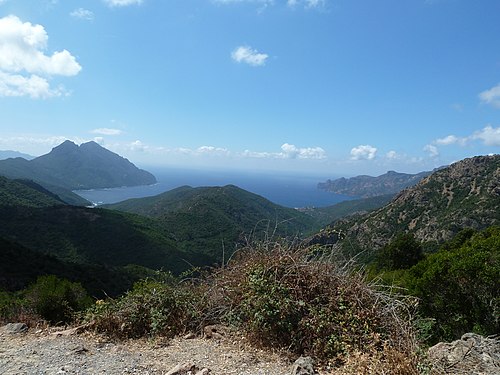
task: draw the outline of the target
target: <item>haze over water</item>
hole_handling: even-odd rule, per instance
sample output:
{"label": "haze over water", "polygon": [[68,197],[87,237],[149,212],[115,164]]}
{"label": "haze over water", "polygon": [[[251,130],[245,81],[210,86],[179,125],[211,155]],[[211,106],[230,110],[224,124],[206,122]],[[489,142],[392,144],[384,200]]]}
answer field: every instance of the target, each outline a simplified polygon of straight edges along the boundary
{"label": "haze over water", "polygon": [[351,198],[347,196],[327,192],[317,189],[317,183],[324,181],[329,177],[306,175],[293,175],[284,173],[223,171],[191,170],[172,168],[149,170],[156,176],[158,183],[153,185],[75,191],[82,197],[96,204],[103,204],[114,203],[132,198],[138,198],[160,194],[178,187],[186,185],[194,187],[207,186],[222,186],[231,184],[264,197],[275,203],[288,207],[320,207],[332,205]]}

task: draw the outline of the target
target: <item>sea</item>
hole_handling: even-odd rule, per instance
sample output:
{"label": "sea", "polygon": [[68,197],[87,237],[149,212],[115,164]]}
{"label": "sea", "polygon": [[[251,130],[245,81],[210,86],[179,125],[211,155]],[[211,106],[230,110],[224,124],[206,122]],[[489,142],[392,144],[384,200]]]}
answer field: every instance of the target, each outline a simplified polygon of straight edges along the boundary
{"label": "sea", "polygon": [[156,176],[158,183],[152,185],[74,191],[79,195],[96,205],[115,203],[133,198],[139,198],[156,195],[184,185],[193,187],[235,185],[250,192],[260,195],[277,204],[291,208],[320,207],[328,206],[353,198],[347,196],[324,191],[317,188],[317,184],[336,177],[284,172],[251,171],[204,170],[173,168],[152,169],[147,169]]}

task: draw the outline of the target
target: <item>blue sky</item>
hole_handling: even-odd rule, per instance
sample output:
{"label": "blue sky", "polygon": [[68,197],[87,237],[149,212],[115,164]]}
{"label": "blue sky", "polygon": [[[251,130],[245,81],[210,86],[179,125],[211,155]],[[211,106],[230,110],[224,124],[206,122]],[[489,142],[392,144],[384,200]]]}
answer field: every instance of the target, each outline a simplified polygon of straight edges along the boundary
{"label": "blue sky", "polygon": [[0,0],[0,150],[15,150],[35,155],[44,154],[67,138],[78,143],[94,140],[141,166],[160,165],[201,168],[262,169],[315,173],[327,176],[383,173],[388,170],[419,172],[475,155],[500,152],[500,0],[489,0],[127,0]]}

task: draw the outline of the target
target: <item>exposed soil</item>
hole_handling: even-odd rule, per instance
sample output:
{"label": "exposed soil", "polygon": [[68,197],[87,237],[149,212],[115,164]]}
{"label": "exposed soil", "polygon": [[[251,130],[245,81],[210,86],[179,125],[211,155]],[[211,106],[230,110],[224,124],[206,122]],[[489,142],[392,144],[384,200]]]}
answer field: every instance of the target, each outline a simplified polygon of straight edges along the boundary
{"label": "exposed soil", "polygon": [[88,333],[67,336],[55,334],[48,330],[30,330],[25,333],[12,334],[0,329],[0,374],[7,374],[159,374],[165,374],[175,366],[181,363],[190,362],[201,368],[210,368],[211,374],[268,375],[289,375],[291,366],[287,360],[279,355],[255,349],[243,344],[236,336],[219,339],[208,339],[198,338],[186,339],[180,338],[166,341],[152,340],[130,340],[123,342],[113,342],[103,337]]}

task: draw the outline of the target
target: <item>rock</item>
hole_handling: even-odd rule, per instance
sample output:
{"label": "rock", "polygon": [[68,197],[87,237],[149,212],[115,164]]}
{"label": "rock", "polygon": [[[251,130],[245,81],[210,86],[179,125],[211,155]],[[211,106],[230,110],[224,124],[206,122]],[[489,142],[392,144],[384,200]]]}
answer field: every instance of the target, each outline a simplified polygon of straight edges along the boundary
{"label": "rock", "polygon": [[500,373],[500,341],[498,337],[491,337],[487,338],[473,333],[467,333],[462,336],[460,340],[457,340],[450,343],[439,343],[432,347],[428,351],[428,356],[432,363],[435,370],[444,374],[460,374],[495,375]]}
{"label": "rock", "polygon": [[206,375],[210,374],[210,370],[208,368],[204,368],[202,369],[195,374],[196,375]]}
{"label": "rock", "polygon": [[205,338],[210,339],[212,338],[217,339],[221,339],[224,335],[224,331],[221,326],[215,325],[208,325],[210,326],[205,326],[203,330]]}
{"label": "rock", "polygon": [[193,339],[197,336],[193,333],[189,333],[185,335],[184,334],[183,339]]}
{"label": "rock", "polygon": [[300,356],[294,363],[292,367],[291,375],[313,375],[317,373],[314,369],[314,362],[312,358],[310,357],[304,357]]}
{"label": "rock", "polygon": [[168,375],[189,375],[194,374],[196,370],[196,366],[192,363],[191,362],[187,362],[185,363],[179,364],[174,367],[165,374]]}
{"label": "rock", "polygon": [[14,334],[18,334],[26,332],[28,330],[28,326],[24,323],[10,323],[2,327],[7,333]]}

